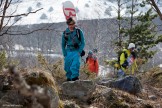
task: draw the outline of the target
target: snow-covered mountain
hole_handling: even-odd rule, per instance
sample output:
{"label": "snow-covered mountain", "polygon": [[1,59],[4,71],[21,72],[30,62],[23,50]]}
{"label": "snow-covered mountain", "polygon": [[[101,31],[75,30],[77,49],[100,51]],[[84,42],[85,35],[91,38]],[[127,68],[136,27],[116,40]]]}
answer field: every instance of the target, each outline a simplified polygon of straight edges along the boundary
{"label": "snow-covered mountain", "polygon": [[[63,2],[68,1],[66,0],[22,0],[22,2],[17,3],[13,3],[10,7],[8,11],[8,14],[15,14],[13,15],[19,14],[31,12],[35,11],[41,8],[44,8],[36,13],[30,14],[28,16],[22,17],[20,21],[17,23],[15,24],[19,25],[30,24],[47,23],[60,22],[64,22],[65,20],[65,18],[63,14],[62,7]],[[93,19],[112,18],[117,16],[117,1],[115,0],[68,0],[73,2],[77,12],[77,18],[78,20]],[[127,12],[126,8],[129,3],[126,5],[127,4],[122,5],[123,8],[121,12],[122,15],[125,16]],[[12,24],[12,23],[20,18],[21,17],[16,17],[18,18],[13,18],[10,23]],[[144,7],[146,8],[141,9],[141,11],[145,11],[149,6]],[[162,1],[161,1],[157,3],[160,3],[158,4],[162,6]],[[129,1],[130,0],[125,0],[125,2]],[[139,0],[140,2],[143,0]],[[161,8],[162,10],[162,7],[160,7]]]}

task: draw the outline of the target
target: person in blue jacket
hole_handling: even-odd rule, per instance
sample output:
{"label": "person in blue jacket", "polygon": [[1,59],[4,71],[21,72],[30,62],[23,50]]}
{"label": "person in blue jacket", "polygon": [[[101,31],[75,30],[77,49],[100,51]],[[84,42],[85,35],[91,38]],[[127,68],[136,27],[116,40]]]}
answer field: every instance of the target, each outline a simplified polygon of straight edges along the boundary
{"label": "person in blue jacket", "polygon": [[63,33],[62,36],[62,50],[64,58],[64,69],[66,72],[67,81],[74,81],[79,79],[80,60],[81,57],[80,56],[84,48],[85,44],[84,36],[82,30],[77,28],[76,29],[75,20],[73,18],[69,18],[66,23],[67,23],[68,27]]}

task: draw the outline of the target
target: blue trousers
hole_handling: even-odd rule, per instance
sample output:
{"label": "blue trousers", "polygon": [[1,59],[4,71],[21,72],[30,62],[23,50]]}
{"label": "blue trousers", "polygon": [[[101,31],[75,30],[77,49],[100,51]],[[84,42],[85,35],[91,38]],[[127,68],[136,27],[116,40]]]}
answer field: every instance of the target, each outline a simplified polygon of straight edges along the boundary
{"label": "blue trousers", "polygon": [[64,69],[66,72],[66,76],[69,80],[70,79],[74,78],[79,77],[80,62],[80,56],[78,51],[67,51],[67,54],[64,60]]}
{"label": "blue trousers", "polygon": [[121,69],[119,69],[117,74],[118,78],[121,78],[125,76],[125,72]]}

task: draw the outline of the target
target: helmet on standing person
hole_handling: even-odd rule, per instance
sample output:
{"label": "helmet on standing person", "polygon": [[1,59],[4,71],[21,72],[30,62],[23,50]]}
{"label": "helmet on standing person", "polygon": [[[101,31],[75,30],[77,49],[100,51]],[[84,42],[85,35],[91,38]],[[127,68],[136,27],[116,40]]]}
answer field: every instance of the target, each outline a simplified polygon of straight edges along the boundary
{"label": "helmet on standing person", "polygon": [[128,47],[128,49],[135,48],[135,44],[134,43],[130,43]]}

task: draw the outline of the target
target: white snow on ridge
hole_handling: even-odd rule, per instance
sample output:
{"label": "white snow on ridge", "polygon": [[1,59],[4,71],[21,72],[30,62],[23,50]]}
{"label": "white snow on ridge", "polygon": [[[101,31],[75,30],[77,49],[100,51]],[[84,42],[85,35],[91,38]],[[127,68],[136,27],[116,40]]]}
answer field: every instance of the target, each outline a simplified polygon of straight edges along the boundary
{"label": "white snow on ridge", "polygon": [[[43,23],[51,23],[64,22],[65,20],[64,14],[63,13],[62,6],[63,2],[68,1],[66,0],[23,0],[22,2],[15,4],[9,7],[8,14],[9,15],[15,15],[20,14],[27,13],[30,11],[35,11],[41,8],[44,8],[36,13],[29,14],[28,16],[24,16],[16,25],[34,24]],[[112,18],[117,16],[117,3],[114,1],[113,3],[108,0],[67,0],[73,2],[74,5],[78,11],[77,15],[77,19],[79,20],[92,19]],[[124,9],[122,9],[121,14],[124,15],[125,15],[126,9],[126,5],[123,5]],[[10,23],[9,21],[9,25],[13,23],[15,19],[13,17]],[[51,7],[54,10],[50,10]],[[148,6],[145,7],[148,8]],[[17,10],[16,12],[14,11]],[[42,19],[40,18],[43,17]],[[160,8],[162,8],[161,6]]]}
{"label": "white snow on ridge", "polygon": [[[32,24],[42,23],[63,22],[65,21],[65,18],[63,13],[62,6],[63,2],[68,1],[66,0],[23,0],[23,2],[15,4],[13,4],[8,12],[9,15],[15,11],[16,10],[17,10],[15,14],[14,12],[14,15],[19,14],[26,13],[29,11],[27,10],[36,11],[37,9],[44,8],[36,13],[30,14],[28,16],[24,16],[18,23],[16,23],[17,25]],[[77,14],[78,17],[76,18],[79,20],[90,19],[107,18],[113,17],[117,15],[115,11],[117,10],[113,9],[112,10],[110,13],[112,14],[111,16],[106,14],[105,15],[105,10],[111,6],[113,8],[117,8],[117,5],[112,3],[108,1],[102,0],[68,0],[72,2],[73,2],[74,6],[79,10]],[[44,19],[40,19],[43,13],[48,17]],[[49,12],[49,10],[52,6],[53,10],[54,11]],[[38,3],[40,4],[38,7]],[[10,23],[12,23],[11,21]]]}

